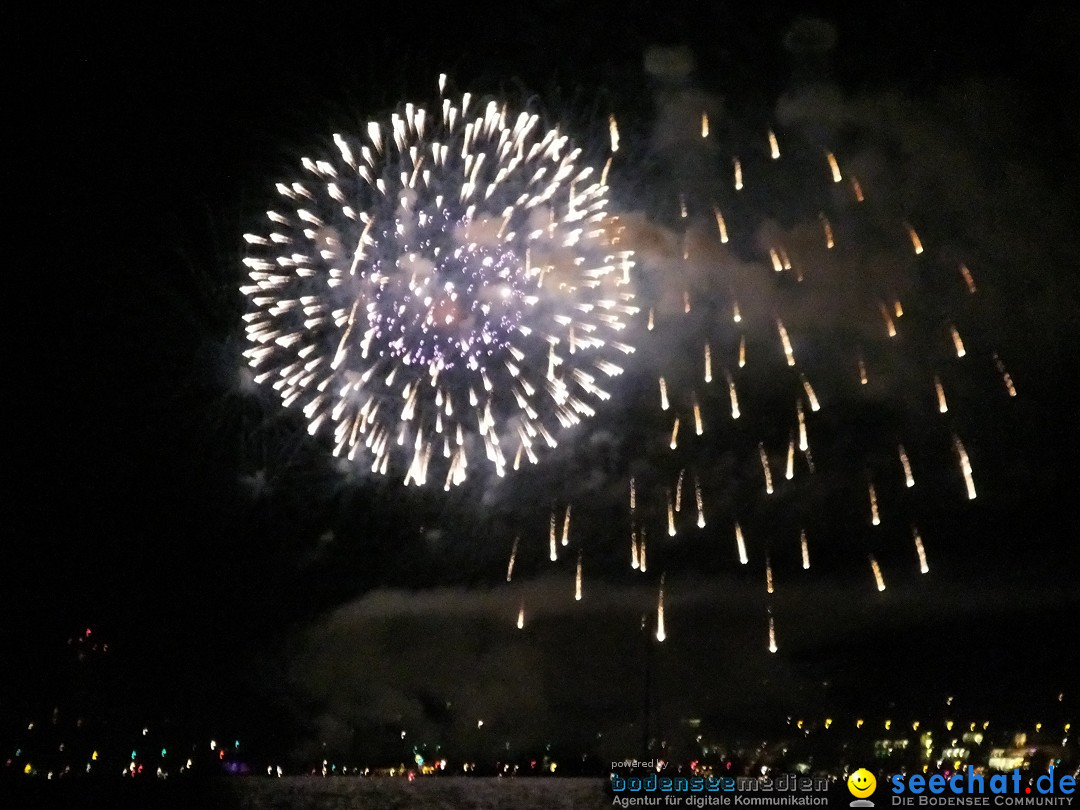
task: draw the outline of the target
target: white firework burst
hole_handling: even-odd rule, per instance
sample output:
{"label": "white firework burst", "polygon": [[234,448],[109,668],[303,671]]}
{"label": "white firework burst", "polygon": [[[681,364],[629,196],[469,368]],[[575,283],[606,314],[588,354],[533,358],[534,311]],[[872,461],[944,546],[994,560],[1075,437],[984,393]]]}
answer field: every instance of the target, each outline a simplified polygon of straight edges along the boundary
{"label": "white firework burst", "polygon": [[578,163],[581,153],[558,128],[544,129],[537,114],[511,111],[493,100],[479,108],[467,93],[456,103],[444,97],[435,110],[406,103],[385,122],[369,122],[363,138],[334,134],[335,149],[318,159],[303,158],[301,178],[276,184],[279,199],[263,232],[246,234],[247,359],[259,383],[272,385],[286,406],[302,409],[311,433],[329,433],[336,454],[421,486],[437,474],[447,488],[463,482],[469,471],[483,467],[500,475],[556,445],[558,432],[594,414],[596,403],[609,397],[602,381],[622,372],[618,358],[634,350],[619,339],[625,318],[636,313],[631,281],[633,253],[620,247],[619,219],[608,212],[606,171]]}

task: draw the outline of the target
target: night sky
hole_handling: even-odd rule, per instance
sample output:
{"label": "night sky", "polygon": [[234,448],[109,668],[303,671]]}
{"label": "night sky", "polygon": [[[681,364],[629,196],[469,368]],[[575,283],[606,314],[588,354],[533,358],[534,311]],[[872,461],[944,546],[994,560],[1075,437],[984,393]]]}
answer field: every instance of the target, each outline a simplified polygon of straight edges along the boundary
{"label": "night sky", "polygon": [[[938,4],[541,3],[411,10],[405,5],[209,14],[159,9],[143,14],[57,7],[0,13],[8,44],[7,279],[17,287],[8,298],[8,526],[0,578],[0,722],[21,722],[69,690],[65,640],[89,626],[112,644],[119,710],[135,719],[164,715],[195,728],[236,727],[283,751],[306,753],[319,740],[374,753],[392,749],[391,728],[474,747],[477,717],[493,728],[492,744],[587,743],[601,729],[618,745],[636,746],[642,645],[638,622],[656,603],[655,579],[631,578],[611,492],[624,493],[626,471],[661,463],[635,449],[656,381],[630,373],[624,396],[547,464],[496,490],[477,483],[449,495],[341,470],[298,420],[241,376],[241,234],[256,227],[278,181],[336,131],[354,131],[408,99],[430,99],[441,71],[460,89],[533,103],[601,154],[610,114],[617,113],[627,156],[614,178],[613,205],[657,239],[643,254],[661,264],[678,192],[667,124],[700,100],[725,132],[763,131],[780,115],[792,131],[830,104],[837,117],[880,123],[831,131],[850,152],[871,153],[898,206],[920,205],[937,239],[978,258],[988,303],[975,336],[999,347],[1021,392],[1015,401],[985,400],[996,379],[971,381],[967,429],[977,450],[980,498],[968,505],[931,486],[921,503],[935,532],[930,577],[898,576],[880,598],[843,528],[817,577],[787,580],[774,602],[782,650],[768,656],[762,582],[689,542],[656,559],[668,569],[670,643],[658,652],[659,712],[671,718],[706,715],[732,731],[769,725],[793,709],[883,712],[893,703],[917,714],[957,689],[974,711],[1019,719],[1065,689],[1077,700],[1076,391],[1080,120],[1077,14],[1064,3],[1033,3],[967,15]],[[587,497],[575,511],[575,531],[595,539],[583,605],[571,601],[572,563],[545,569],[548,511],[583,485]],[[697,67],[676,89],[645,73],[644,54],[652,46],[687,48]],[[832,23],[836,46],[815,55],[784,48],[784,35],[802,14]],[[853,408],[829,416],[839,437],[876,431],[881,413]],[[500,588],[513,535],[522,533],[521,581]],[[523,637],[512,626],[521,597],[537,608]],[[894,368],[891,388],[907,403],[906,369]],[[811,507],[819,518],[837,508],[827,499]]]}

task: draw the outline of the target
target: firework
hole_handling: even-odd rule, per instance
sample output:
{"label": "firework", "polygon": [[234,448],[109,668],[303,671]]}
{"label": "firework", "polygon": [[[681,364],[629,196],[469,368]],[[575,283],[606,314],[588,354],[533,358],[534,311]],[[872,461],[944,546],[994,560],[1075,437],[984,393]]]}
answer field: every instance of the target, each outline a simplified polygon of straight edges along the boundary
{"label": "firework", "polygon": [[663,643],[667,637],[665,622],[664,602],[665,580],[665,574],[661,574],[660,581],[657,605],[657,619],[656,640]]}
{"label": "firework", "polygon": [[[594,414],[596,404],[610,397],[602,382],[622,372],[618,361],[633,349],[618,339],[626,318],[636,312],[630,287],[631,253],[614,245],[619,224],[608,212],[607,185],[558,128],[543,129],[538,115],[492,101],[478,106],[467,93],[459,101],[444,98],[431,109],[406,103],[384,122],[370,121],[363,136],[334,135],[334,151],[302,162],[302,175],[277,185],[278,198],[263,230],[245,235],[247,359],[259,383],[273,387],[285,405],[302,411],[310,433],[330,435],[334,453],[421,486],[437,474],[448,489],[479,467],[504,475],[511,459],[537,462],[539,450],[556,446],[558,432]],[[611,119],[611,147],[618,148],[617,128]]]}

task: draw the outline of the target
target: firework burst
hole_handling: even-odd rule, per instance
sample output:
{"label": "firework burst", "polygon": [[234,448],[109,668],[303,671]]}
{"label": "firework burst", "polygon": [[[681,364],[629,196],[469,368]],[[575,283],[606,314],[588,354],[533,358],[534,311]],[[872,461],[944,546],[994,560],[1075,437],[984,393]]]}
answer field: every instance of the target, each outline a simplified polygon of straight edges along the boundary
{"label": "firework burst", "polygon": [[557,445],[559,432],[594,414],[596,405],[609,397],[604,381],[623,372],[619,361],[634,350],[619,339],[626,318],[636,313],[631,285],[632,253],[619,247],[620,222],[608,212],[606,172],[578,162],[582,154],[558,128],[544,129],[537,114],[512,111],[494,100],[478,106],[467,93],[456,102],[444,96],[434,110],[406,103],[385,122],[370,121],[362,138],[334,134],[334,149],[319,159],[303,158],[300,178],[277,184],[278,199],[262,232],[246,234],[246,358],[260,384],[272,386],[285,406],[302,410],[310,433],[330,435],[334,454],[420,486],[437,476],[448,489],[479,467],[501,475]]}

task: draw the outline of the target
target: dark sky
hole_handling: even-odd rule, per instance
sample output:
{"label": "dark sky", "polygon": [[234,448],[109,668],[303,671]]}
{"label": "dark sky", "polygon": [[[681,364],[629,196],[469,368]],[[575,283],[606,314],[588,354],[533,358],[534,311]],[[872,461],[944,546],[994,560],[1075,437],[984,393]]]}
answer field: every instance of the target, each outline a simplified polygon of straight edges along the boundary
{"label": "dark sky", "polygon": [[[63,679],[38,670],[75,629],[91,624],[114,641],[136,698],[169,712],[249,722],[255,707],[288,707],[324,737],[348,738],[348,729],[402,724],[450,740],[479,715],[505,730],[524,724],[519,742],[592,734],[593,726],[629,735],[617,719],[627,695],[598,698],[599,684],[637,682],[636,622],[655,598],[655,583],[627,579],[622,541],[603,539],[612,514],[601,499],[580,509],[580,531],[600,536],[593,602],[583,620],[562,595],[571,569],[543,570],[546,510],[594,471],[603,494],[633,461],[626,437],[642,429],[635,394],[588,434],[611,466],[565,452],[550,467],[493,496],[406,492],[394,482],[342,475],[291,416],[237,384],[240,235],[255,226],[276,180],[292,171],[300,154],[410,98],[429,98],[438,72],[448,72],[458,87],[520,99],[538,95],[546,112],[605,140],[607,113],[618,112],[631,162],[618,208],[653,216],[662,235],[674,196],[663,124],[690,97],[715,106],[733,134],[786,117],[791,132],[823,128],[868,160],[902,206],[921,204],[941,242],[968,247],[989,267],[983,336],[998,328],[1023,395],[1016,407],[977,405],[967,425],[980,440],[988,495],[956,512],[924,502],[939,531],[932,584],[901,578],[884,603],[873,601],[861,560],[846,566],[843,542],[822,579],[786,589],[774,605],[784,634],[780,658],[765,656],[762,587],[691,545],[670,553],[673,645],[665,672],[670,692],[722,680],[745,690],[737,700],[710,691],[704,706],[719,717],[770,718],[789,706],[923,700],[906,686],[917,673],[937,696],[1011,650],[1025,649],[997,687],[975,690],[988,709],[1038,701],[1061,685],[1077,647],[1058,635],[1077,619],[1074,505],[1078,168],[1077,15],[1065,3],[1038,3],[969,15],[937,5],[546,2],[491,9],[450,4],[449,10],[356,4],[356,9],[191,13],[163,10],[128,15],[88,8],[1,13],[8,44],[8,275],[17,288],[9,299],[9,525],[0,584],[1,685],[19,697],[0,703],[4,720],[33,711]],[[520,591],[497,588],[513,534],[523,524],[536,536],[521,589],[539,609],[536,633],[523,642],[511,632]],[[820,16],[836,26],[836,46],[816,62],[794,59],[782,37],[800,14]],[[698,67],[682,89],[666,90],[644,73],[642,55],[653,45],[686,46]],[[873,668],[844,647],[853,635],[897,673],[876,691],[855,688]],[[851,409],[834,417],[839,437],[874,431],[876,415]],[[810,77],[835,95],[803,94]],[[846,125],[824,124],[829,103]],[[672,700],[672,715],[702,708]],[[908,164],[889,155],[922,148]],[[891,379],[904,400],[904,368]],[[957,639],[928,651],[927,638]],[[626,390],[645,391],[644,372]]]}

